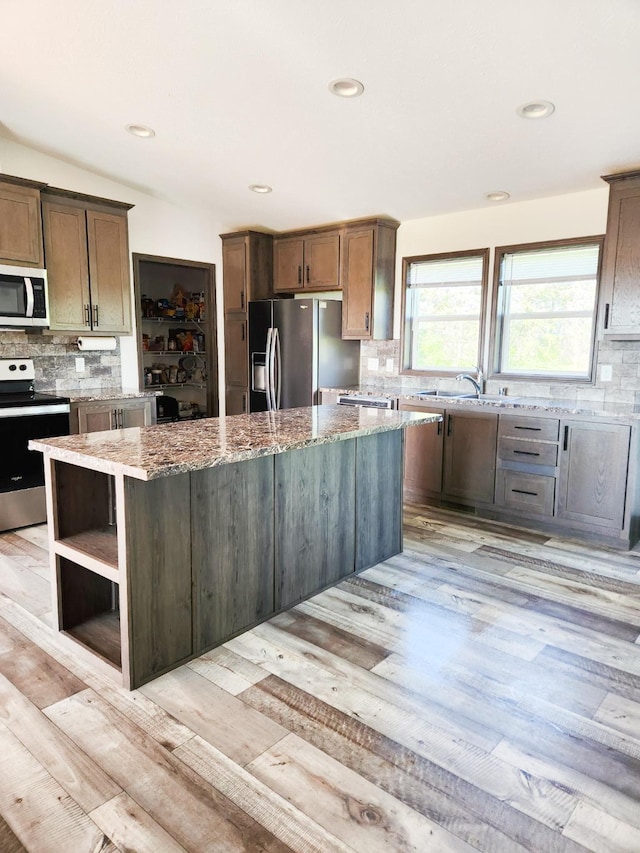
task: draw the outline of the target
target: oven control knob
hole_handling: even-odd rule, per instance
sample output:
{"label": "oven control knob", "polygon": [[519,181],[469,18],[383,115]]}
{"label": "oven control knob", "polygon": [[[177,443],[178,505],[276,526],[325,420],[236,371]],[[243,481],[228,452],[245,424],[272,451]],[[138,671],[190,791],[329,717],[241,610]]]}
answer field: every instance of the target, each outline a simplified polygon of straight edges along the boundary
{"label": "oven control knob", "polygon": [[27,370],[27,365],[25,364],[20,364],[19,369],[20,371],[24,371]]}
{"label": "oven control knob", "polygon": [[17,365],[12,363],[12,364],[9,365],[9,369],[10,371],[14,371],[17,369]]}

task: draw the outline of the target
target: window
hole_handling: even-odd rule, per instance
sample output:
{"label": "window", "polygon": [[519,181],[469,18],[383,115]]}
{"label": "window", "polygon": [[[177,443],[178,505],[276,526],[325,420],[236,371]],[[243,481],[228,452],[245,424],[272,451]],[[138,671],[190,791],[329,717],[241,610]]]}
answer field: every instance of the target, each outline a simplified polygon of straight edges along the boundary
{"label": "window", "polygon": [[404,310],[403,365],[405,370],[440,373],[458,373],[472,370],[481,363],[482,331],[486,289],[486,273],[488,249],[470,252],[409,258],[404,259]]}
{"label": "window", "polygon": [[496,372],[517,376],[540,376],[568,379],[590,379],[592,373],[599,261],[602,238],[587,239],[496,249],[495,346]]}

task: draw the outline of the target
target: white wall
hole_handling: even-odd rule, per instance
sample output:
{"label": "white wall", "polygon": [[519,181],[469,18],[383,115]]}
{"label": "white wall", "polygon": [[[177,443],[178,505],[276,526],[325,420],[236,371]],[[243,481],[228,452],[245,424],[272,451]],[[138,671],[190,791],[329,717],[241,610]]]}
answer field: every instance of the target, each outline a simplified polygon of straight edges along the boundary
{"label": "white wall", "polygon": [[[158,198],[8,140],[0,138],[0,172],[47,183],[53,186],[129,203],[136,205],[129,213],[129,239],[131,252],[162,255],[216,264],[216,275],[219,341],[222,341],[222,261],[221,242],[218,235],[224,230],[222,225],[214,220],[208,212],[185,209]],[[135,336],[125,336],[120,339],[122,358],[122,385],[125,390],[138,388],[137,346]],[[219,361],[220,385],[224,375],[223,352]],[[221,388],[220,400],[224,401],[224,394]]]}

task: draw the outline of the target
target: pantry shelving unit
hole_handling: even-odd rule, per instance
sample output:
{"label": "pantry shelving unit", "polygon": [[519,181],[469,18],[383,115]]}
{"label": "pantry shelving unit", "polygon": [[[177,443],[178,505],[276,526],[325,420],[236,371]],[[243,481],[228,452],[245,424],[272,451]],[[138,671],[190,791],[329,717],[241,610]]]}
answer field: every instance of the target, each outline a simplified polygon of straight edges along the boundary
{"label": "pantry shelving unit", "polygon": [[[199,412],[207,416],[218,416],[218,382],[216,332],[215,266],[210,263],[133,253],[135,303],[137,307],[136,322],[138,332],[139,374],[140,390],[154,388],[184,404],[196,404]],[[154,302],[163,299],[169,299],[177,284],[187,293],[204,293],[204,319],[194,319],[172,316],[146,316],[142,309],[143,296]],[[190,331],[205,341],[193,350],[147,349],[143,347],[143,334],[152,337],[161,336],[168,340],[170,330]],[[197,363],[184,382],[164,382],[147,385],[144,374],[159,360],[169,369],[190,355]]]}

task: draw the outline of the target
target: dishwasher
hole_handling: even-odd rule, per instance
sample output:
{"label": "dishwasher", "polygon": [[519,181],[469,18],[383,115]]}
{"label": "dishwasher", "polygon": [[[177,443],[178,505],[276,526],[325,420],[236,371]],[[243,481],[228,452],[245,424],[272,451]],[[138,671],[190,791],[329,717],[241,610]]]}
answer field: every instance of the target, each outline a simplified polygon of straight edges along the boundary
{"label": "dishwasher", "polygon": [[396,408],[395,399],[386,397],[378,397],[360,394],[339,394],[337,401],[337,405],[353,406],[384,409],[392,409]]}

